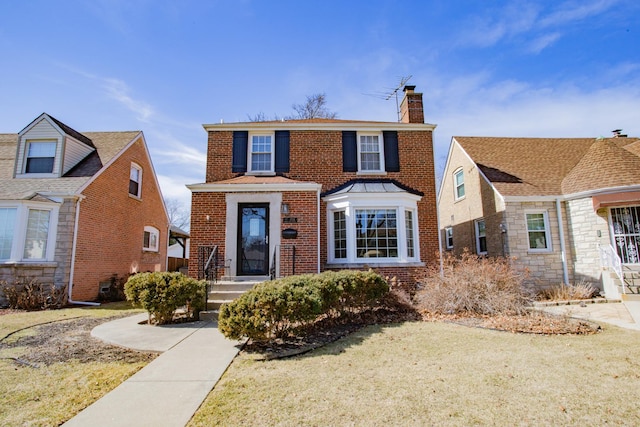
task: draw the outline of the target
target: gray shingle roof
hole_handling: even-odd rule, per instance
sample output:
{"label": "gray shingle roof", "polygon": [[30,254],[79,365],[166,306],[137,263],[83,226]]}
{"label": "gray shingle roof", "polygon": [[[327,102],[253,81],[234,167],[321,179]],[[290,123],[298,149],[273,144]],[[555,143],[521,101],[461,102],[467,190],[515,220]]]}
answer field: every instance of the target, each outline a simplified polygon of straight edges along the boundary
{"label": "gray shingle roof", "polygon": [[60,178],[13,178],[18,139],[18,134],[0,134],[0,200],[16,200],[31,199],[38,194],[46,195],[50,194],[67,195],[75,194],[102,166],[106,164],[139,134],[139,130],[128,132],[86,132],[82,134],[90,139],[97,150],[99,163],[96,162],[96,158],[90,155],[65,176]]}

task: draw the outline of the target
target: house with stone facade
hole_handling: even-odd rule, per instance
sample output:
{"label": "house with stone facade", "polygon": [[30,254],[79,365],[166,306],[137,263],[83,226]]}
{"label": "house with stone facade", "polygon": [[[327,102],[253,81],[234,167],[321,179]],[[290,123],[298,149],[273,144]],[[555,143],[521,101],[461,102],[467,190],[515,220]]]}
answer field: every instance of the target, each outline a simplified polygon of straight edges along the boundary
{"label": "house with stone facade", "polygon": [[108,288],[113,278],[125,278],[136,272],[165,270],[166,266],[169,220],[144,137],[141,131],[123,132],[79,132],[44,112],[17,134],[0,134],[0,279],[9,283],[36,280],[40,283],[67,287],[70,302],[95,301],[101,289]]}
{"label": "house with stone facade", "polygon": [[209,135],[205,182],[187,186],[192,191],[190,275],[196,277],[263,280],[267,278],[342,269],[374,269],[386,276],[409,280],[437,258],[438,243],[432,134],[435,126],[424,122],[422,94],[414,91],[415,86],[406,86],[401,107],[402,121],[396,122],[314,119],[209,124],[203,126]]}
{"label": "house with stone facade", "polygon": [[[541,287],[566,283],[590,282],[603,290],[607,296],[618,298],[621,293],[634,292],[633,274],[640,266],[640,140],[615,132],[613,138],[518,138],[496,137],[453,137],[438,195],[439,222],[443,249],[459,255],[464,249],[479,255],[513,257],[516,264],[528,270],[532,282]],[[626,287],[620,279],[626,275]]]}

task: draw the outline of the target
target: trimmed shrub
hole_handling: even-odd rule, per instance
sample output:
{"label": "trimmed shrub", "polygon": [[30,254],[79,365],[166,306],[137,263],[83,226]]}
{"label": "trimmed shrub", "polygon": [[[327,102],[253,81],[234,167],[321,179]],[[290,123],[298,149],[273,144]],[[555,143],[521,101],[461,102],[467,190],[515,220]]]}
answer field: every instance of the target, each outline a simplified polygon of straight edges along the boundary
{"label": "trimmed shrub", "polygon": [[4,281],[0,282],[0,291],[3,293],[10,308],[17,309],[27,310],[31,311],[62,308],[67,303],[67,287],[57,287],[53,284],[46,284],[38,283],[36,279],[17,279],[12,285]]}
{"label": "trimmed shrub", "polygon": [[202,281],[198,281],[177,272],[153,272],[151,273],[141,273],[130,277],[125,285],[125,294],[128,301],[147,310],[149,314],[149,322],[159,324],[171,323],[178,308],[185,307],[187,318],[192,319],[197,318],[198,314],[204,307],[205,303],[206,283]]}
{"label": "trimmed shrub", "polygon": [[435,268],[423,279],[419,281],[420,288],[415,297],[416,306],[421,311],[436,314],[456,314],[469,313],[483,315],[512,314],[523,314],[531,302],[531,293],[523,285],[524,275],[516,271],[507,258],[493,258],[479,257],[465,252],[460,258],[456,258],[451,255],[446,255],[443,259],[443,274],[440,273],[439,268]]}
{"label": "trimmed shrub", "polygon": [[311,325],[321,317],[337,317],[376,305],[389,291],[389,286],[381,276],[372,271],[344,271],[336,272],[330,271],[315,275],[304,275],[292,276],[259,284],[236,300],[221,307],[218,322],[219,330],[227,337],[234,339],[245,337],[258,341],[264,341],[285,336],[294,331],[299,331]]}

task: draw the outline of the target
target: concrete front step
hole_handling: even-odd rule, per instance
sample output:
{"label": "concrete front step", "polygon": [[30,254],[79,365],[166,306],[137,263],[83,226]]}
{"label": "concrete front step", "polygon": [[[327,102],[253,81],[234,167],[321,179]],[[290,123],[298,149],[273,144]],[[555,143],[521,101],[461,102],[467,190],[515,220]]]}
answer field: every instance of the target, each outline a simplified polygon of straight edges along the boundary
{"label": "concrete front step", "polygon": [[249,276],[243,276],[241,277],[223,277],[223,279],[211,285],[207,296],[207,310],[215,311],[215,319],[217,319],[217,312],[222,304],[233,301],[252,288],[257,284],[269,279],[258,275],[257,277]]}

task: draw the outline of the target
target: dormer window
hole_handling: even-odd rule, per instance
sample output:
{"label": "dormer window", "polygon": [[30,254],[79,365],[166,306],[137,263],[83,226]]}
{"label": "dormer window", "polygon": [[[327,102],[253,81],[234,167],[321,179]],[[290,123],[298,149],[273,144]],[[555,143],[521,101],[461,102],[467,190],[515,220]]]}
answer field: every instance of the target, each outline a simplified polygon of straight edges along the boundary
{"label": "dormer window", "polygon": [[49,174],[53,172],[57,143],[54,141],[29,141],[28,144],[25,169],[25,173],[47,173]]}

